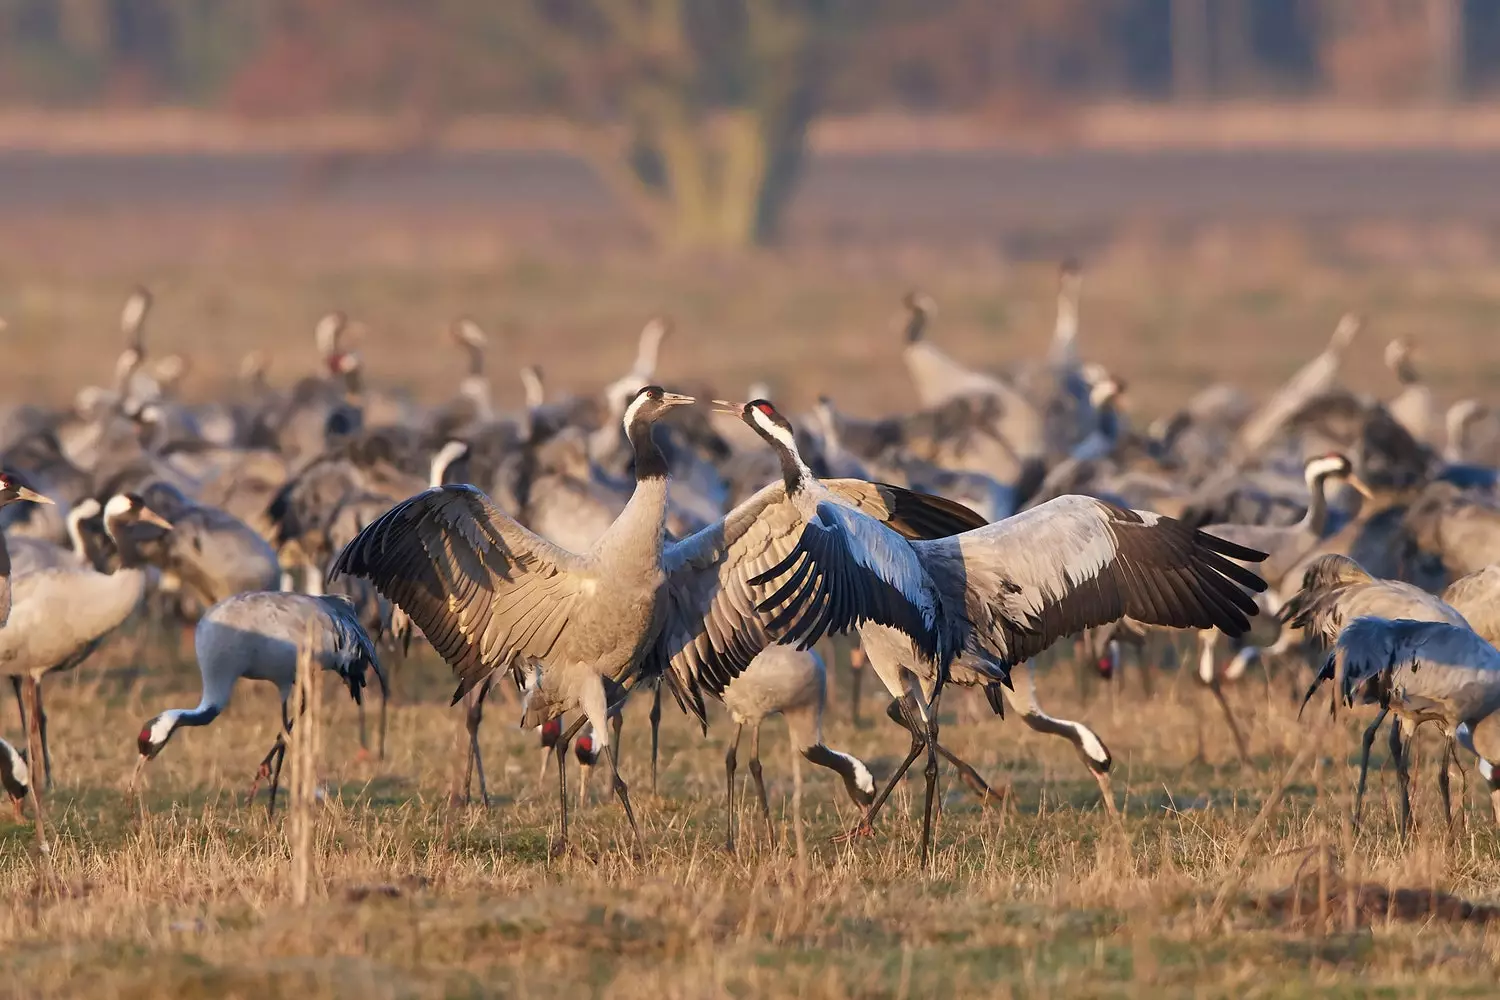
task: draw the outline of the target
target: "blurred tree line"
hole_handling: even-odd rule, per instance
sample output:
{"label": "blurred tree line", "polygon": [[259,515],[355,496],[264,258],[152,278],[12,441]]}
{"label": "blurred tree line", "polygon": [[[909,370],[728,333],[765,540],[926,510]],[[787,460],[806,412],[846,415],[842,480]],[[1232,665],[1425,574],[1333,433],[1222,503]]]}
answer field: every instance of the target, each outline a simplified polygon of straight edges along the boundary
{"label": "blurred tree line", "polygon": [[798,170],[806,130],[816,113],[888,109],[979,111],[1022,128],[1079,102],[1098,99],[1183,100],[1325,97],[1369,102],[1453,101],[1486,95],[1500,85],[1500,0],[0,0],[0,100],[13,105],[88,106],[171,104],[223,107],[245,114],[282,115],[341,110],[386,112],[408,123],[417,143],[451,115],[493,111],[562,115],[587,125],[592,158],[607,179],[664,238],[688,244],[739,245],[770,240]]}

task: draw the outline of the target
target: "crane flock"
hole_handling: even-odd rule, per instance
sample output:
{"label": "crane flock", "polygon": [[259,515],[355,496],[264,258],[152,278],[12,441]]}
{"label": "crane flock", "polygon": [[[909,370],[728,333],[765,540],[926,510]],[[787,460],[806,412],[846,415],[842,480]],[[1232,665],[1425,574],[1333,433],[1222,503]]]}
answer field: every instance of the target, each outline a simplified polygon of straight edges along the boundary
{"label": "crane flock", "polygon": [[[540,367],[520,368],[525,410],[509,415],[495,407],[489,337],[472,317],[455,320],[446,338],[460,354],[452,396],[433,407],[368,382],[344,313],[329,313],[313,326],[318,366],[287,387],[273,384],[264,355],[246,355],[237,391],[203,404],[187,400],[184,359],[149,352],[150,292],[132,291],[120,319],[124,342],[112,385],[84,387],[71,407],[12,406],[0,428],[0,665],[16,689],[26,751],[0,739],[0,784],[16,806],[54,781],[41,681],[83,662],[135,617],[191,626],[202,689],[197,707],[159,710],[137,733],[137,777],[180,729],[211,725],[241,679],[274,683],[282,704],[279,735],[254,774],[276,796],[299,661],[337,674],[361,709],[371,673],[382,694],[379,752],[385,751],[386,660],[419,637],[450,666],[466,723],[465,764],[489,804],[478,735],[486,698],[513,688],[521,720],[558,764],[558,851],[568,842],[567,750],[587,769],[602,759],[638,850],[646,847],[619,760],[623,708],[639,689],[652,692],[651,790],[663,691],[707,733],[719,702],[733,727],[726,745],[726,846],[734,850],[738,746],[750,727],[750,769],[762,817],[772,818],[759,757],[762,721],[786,718],[800,788],[802,760],[834,772],[862,815],[844,838],[866,836],[907,769],[923,758],[921,862],[932,852],[941,761],[984,797],[991,786],[939,740],[944,690],[979,689],[990,709],[1074,746],[1113,814],[1112,754],[1094,727],[1043,710],[1035,659],[1070,635],[1112,680],[1128,643],[1145,653],[1181,629],[1198,634],[1197,678],[1216,695],[1242,758],[1249,749],[1220,689],[1256,659],[1333,684],[1337,703],[1379,708],[1365,738],[1360,794],[1374,736],[1388,715],[1407,826],[1407,760],[1417,726],[1434,721],[1447,739],[1439,787],[1460,750],[1478,757],[1500,819],[1500,476],[1500,412],[1468,399],[1444,409],[1420,375],[1418,346],[1403,338],[1389,343],[1390,400],[1342,386],[1341,360],[1363,330],[1358,317],[1344,316],[1327,347],[1261,404],[1233,385],[1208,385],[1184,407],[1138,430],[1125,412],[1126,378],[1082,358],[1081,272],[1070,263],[1062,272],[1052,346],[1045,359],[999,371],[963,365],[936,342],[937,303],[922,293],[907,294],[889,353],[908,370],[917,408],[871,419],[841,412],[829,396],[799,420],[754,389],[745,403],[664,388],[672,325],[659,317],[645,324],[631,368],[590,396],[550,396]],[[851,643],[892,700],[886,714],[907,733],[908,755],[889,775],[823,742],[829,668],[815,649],[832,637]],[[1220,634],[1237,650],[1221,668]]]}

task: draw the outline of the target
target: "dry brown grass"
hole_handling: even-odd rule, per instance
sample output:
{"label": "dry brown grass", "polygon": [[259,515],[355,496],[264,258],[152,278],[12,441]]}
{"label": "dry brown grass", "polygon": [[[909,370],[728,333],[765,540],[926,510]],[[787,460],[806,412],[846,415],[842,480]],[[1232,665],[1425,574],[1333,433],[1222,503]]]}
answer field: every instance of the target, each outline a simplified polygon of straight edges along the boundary
{"label": "dry brown grass", "polygon": [[[1112,827],[1071,748],[949,701],[945,740],[993,779],[1014,786],[1010,806],[986,810],[948,780],[933,871],[915,868],[919,787],[900,790],[875,839],[844,849],[827,840],[854,818],[833,777],[814,773],[807,788],[810,875],[800,883],[789,842],[790,753],[773,723],[765,761],[781,846],[771,847],[746,809],[739,856],[721,851],[721,726],[705,741],[676,713],[666,712],[660,797],[646,790],[645,711],[632,706],[624,758],[646,841],[646,858],[633,860],[619,808],[597,796],[575,816],[576,853],[549,863],[545,849],[556,823],[552,780],[537,784],[535,737],[507,727],[514,707],[497,705],[484,735],[496,801],[490,813],[449,803],[458,763],[459,716],[446,707],[444,666],[422,657],[401,666],[387,762],[358,760],[353,707],[340,694],[325,712],[329,798],[318,811],[312,903],[303,913],[291,906],[288,828],[238,797],[275,734],[276,704],[264,685],[243,686],[233,710],[207,730],[183,730],[152,766],[139,809],[124,792],[137,724],[161,708],[196,700],[195,673],[162,645],[145,645],[148,673],[133,669],[126,641],[113,656],[51,685],[52,730],[62,786],[52,798],[55,883],[39,879],[26,826],[0,827],[0,890],[12,904],[0,918],[11,988],[27,996],[688,996],[931,996],[936,993],[1289,996],[1311,990],[1410,996],[1482,989],[1500,970],[1495,934],[1463,925],[1332,908],[1324,926],[1256,903],[1291,882],[1317,845],[1329,845],[1349,880],[1491,898],[1500,869],[1486,805],[1470,795],[1467,828],[1446,842],[1429,766],[1419,766],[1418,814],[1426,820],[1410,846],[1395,844],[1392,787],[1377,776],[1363,831],[1346,829],[1357,726],[1340,723],[1251,854],[1250,874],[1222,926],[1207,917],[1239,838],[1303,737],[1286,681],[1250,681],[1234,694],[1257,754],[1253,768],[1241,769],[1191,679],[1158,672],[1148,697],[1136,669],[1109,688],[1060,660],[1042,676],[1049,709],[1091,721],[1116,752],[1116,789],[1125,808],[1124,833]],[[853,728],[841,686],[828,725],[828,741],[890,771],[905,739],[883,720]],[[1201,716],[1208,727],[1208,763],[1192,763]]]}
{"label": "dry brown grass", "polygon": [[1342,311],[1361,310],[1370,322],[1348,365],[1351,385],[1382,396],[1396,391],[1379,358],[1386,339],[1401,333],[1415,338],[1424,372],[1445,397],[1491,394],[1500,374],[1500,277],[1494,269],[1496,234],[1480,226],[1365,224],[1313,229],[1272,221],[1232,226],[1160,227],[1145,223],[1119,231],[1013,237],[1011,245],[861,246],[819,239],[811,209],[805,235],[784,252],[728,259],[666,258],[645,251],[617,220],[560,217],[557,207],[474,218],[420,211],[379,213],[313,204],[258,211],[20,215],[0,243],[0,313],[9,323],[0,390],[12,399],[63,401],[86,381],[108,382],[118,349],[117,312],[129,287],[143,280],[158,294],[150,331],[152,351],[181,351],[195,364],[186,391],[199,399],[217,392],[251,347],[270,351],[273,380],[286,384],[315,367],[311,328],[321,313],[339,307],[359,321],[370,379],[434,402],[451,395],[465,367],[442,333],[452,317],[471,313],[493,334],[493,379],[502,404],[520,404],[519,366],[538,362],[560,390],[589,391],[630,364],[638,325],[656,311],[673,315],[679,329],[664,351],[664,378],[736,392],[764,378],[795,411],[827,391],[854,412],[883,413],[913,405],[891,321],[901,294],[914,286],[930,291],[942,307],[933,334],[949,351],[976,364],[998,365],[1041,356],[1051,331],[1056,258],[1076,249],[1085,254],[1084,350],[1128,379],[1139,416],[1154,417],[1214,379],[1230,378],[1252,391],[1267,391],[1324,345]]}
{"label": "dry brown grass", "polygon": [[[1492,991],[1500,963],[1494,932],[1445,924],[1288,922],[1246,904],[1286,884],[1314,846],[1331,844],[1349,881],[1443,890],[1491,901],[1500,878],[1500,845],[1481,803],[1470,802],[1467,831],[1445,843],[1428,763],[1420,768],[1418,814],[1429,818],[1411,845],[1395,844],[1389,778],[1375,777],[1364,831],[1345,830],[1356,729],[1342,721],[1254,849],[1226,926],[1206,919],[1239,838],[1295,751],[1301,732],[1285,683],[1248,682],[1232,696],[1247,716],[1256,764],[1241,770],[1190,680],[1167,673],[1144,695],[1133,672],[1116,688],[1081,682],[1065,663],[1047,672],[1042,694],[1053,712],[1088,719],[1113,747],[1126,815],[1123,840],[1100,811],[1094,786],[1069,748],[997,719],[969,719],[961,698],[949,699],[945,742],[1016,793],[1009,808],[984,810],[950,781],[932,872],[915,867],[916,790],[899,792],[876,839],[844,850],[828,843],[854,816],[831,777],[811,774],[806,798],[812,861],[804,884],[786,847],[770,848],[746,810],[742,854],[722,854],[722,725],[705,741],[668,708],[661,797],[647,794],[644,709],[631,706],[624,758],[649,852],[631,860],[617,807],[597,801],[577,815],[577,853],[549,864],[553,784],[537,789],[534,738],[507,728],[515,712],[494,707],[485,737],[497,805],[490,813],[449,805],[460,728],[442,666],[424,658],[399,668],[387,761],[357,760],[352,707],[331,688],[325,728],[327,801],[317,813],[315,897],[306,912],[292,912],[285,828],[237,799],[275,736],[272,694],[249,684],[213,727],[181,732],[151,768],[141,810],[124,793],[139,724],[162,708],[196,702],[197,674],[168,641],[122,645],[48,689],[60,785],[51,802],[57,883],[39,886],[29,826],[0,825],[2,994],[117,997],[756,996],[1090,995],[1161,996],[1421,995]],[[1047,236],[1022,264],[991,246],[869,247],[799,242],[782,254],[735,260],[673,260],[643,254],[619,228],[521,211],[503,221],[312,208],[246,216],[118,214],[12,218],[0,251],[0,313],[10,321],[0,388],[11,399],[61,399],[112,368],[117,308],[129,285],[144,279],[159,293],[152,345],[193,357],[192,393],[210,395],[249,347],[269,347],[281,382],[312,368],[309,331],[319,311],[340,306],[368,324],[364,349],[374,377],[435,400],[452,389],[463,366],[438,337],[448,318],[469,311],[496,334],[495,378],[505,401],[520,401],[505,373],[540,360],[556,386],[584,389],[628,363],[636,324],[654,310],[670,310],[682,331],[665,354],[668,377],[736,388],[764,376],[797,408],[827,389],[855,411],[889,412],[910,400],[889,315],[906,287],[925,286],[944,306],[935,334],[958,355],[988,364],[1037,355],[1051,327],[1052,258],[1067,241]],[[1085,349],[1126,376],[1143,416],[1161,412],[1213,377],[1263,390],[1322,345],[1339,312],[1352,306],[1370,315],[1369,347],[1352,360],[1350,382],[1381,395],[1393,389],[1377,358],[1386,334],[1415,334],[1443,394],[1489,393],[1500,375],[1500,284],[1491,268],[1494,236],[1482,228],[1367,226],[1322,232],[1268,222],[1227,229],[1150,230],[1090,238]],[[841,690],[827,738],[888,772],[906,743],[884,719],[853,729]],[[766,767],[785,846],[791,769],[778,725],[770,728]],[[1193,763],[1199,714],[1207,712],[1210,763]]]}
{"label": "dry brown grass", "polygon": [[[748,808],[738,857],[722,852],[722,725],[705,741],[673,710],[666,713],[661,796],[647,791],[644,706],[630,709],[623,755],[648,849],[635,861],[618,807],[597,795],[575,817],[576,852],[549,863],[545,846],[555,827],[554,781],[538,785],[535,737],[509,728],[514,707],[496,705],[484,737],[496,803],[490,812],[450,804],[461,730],[442,665],[422,657],[399,666],[387,761],[357,760],[353,706],[332,686],[325,720],[327,801],[317,810],[313,900],[305,912],[291,907],[286,827],[238,798],[275,731],[275,697],[262,685],[243,685],[233,709],[206,730],[183,730],[152,766],[139,809],[124,791],[137,725],[160,708],[195,701],[196,675],[163,645],[146,644],[148,672],[132,669],[128,641],[97,665],[53,682],[49,699],[61,786],[51,799],[56,883],[38,879],[28,826],[0,826],[0,944],[8,958],[7,988],[28,996],[676,996],[1020,994],[1281,996],[1317,992],[1423,995],[1488,989],[1500,967],[1493,931],[1362,911],[1353,924],[1335,907],[1324,925],[1253,905],[1309,869],[1309,851],[1329,844],[1349,880],[1493,898],[1500,840],[1472,794],[1466,830],[1445,842],[1428,755],[1419,767],[1418,834],[1407,847],[1395,843],[1391,782],[1377,775],[1363,831],[1346,829],[1357,727],[1340,723],[1253,850],[1247,878],[1221,926],[1207,918],[1236,842],[1303,736],[1285,681],[1250,680],[1233,697],[1247,718],[1256,764],[1243,770],[1214,726],[1213,706],[1185,679],[1159,672],[1147,697],[1135,669],[1111,688],[1058,661],[1043,676],[1043,695],[1052,711],[1089,720],[1113,746],[1124,831],[1112,827],[1072,749],[949,699],[944,740],[994,780],[1012,782],[1010,805],[984,810],[954,782],[945,781],[938,850],[929,874],[915,866],[919,785],[898,792],[875,840],[838,848],[827,839],[854,819],[834,777],[816,772],[808,783],[810,875],[801,883],[789,848],[791,771],[779,724],[768,731],[766,768],[782,846],[770,847]],[[888,773],[906,742],[884,719],[852,728],[841,682],[826,737]],[[1208,763],[1193,763],[1200,714],[1207,726]]]}

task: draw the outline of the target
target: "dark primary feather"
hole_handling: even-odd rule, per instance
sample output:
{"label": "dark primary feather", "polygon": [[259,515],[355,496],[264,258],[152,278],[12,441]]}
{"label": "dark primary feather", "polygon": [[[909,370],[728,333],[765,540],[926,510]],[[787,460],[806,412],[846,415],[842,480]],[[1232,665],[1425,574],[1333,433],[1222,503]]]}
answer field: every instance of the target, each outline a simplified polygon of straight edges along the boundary
{"label": "dark primary feather", "polygon": [[1041,652],[1059,638],[1126,617],[1143,623],[1182,628],[1218,628],[1231,635],[1243,634],[1258,609],[1251,594],[1266,589],[1261,577],[1232,560],[1256,564],[1266,554],[1192,528],[1172,519],[1125,509],[1091,498],[1071,496],[1056,499],[1003,522],[950,539],[915,543],[949,601],[960,594],[979,643],[1006,663],[1018,663]]}
{"label": "dark primary feather", "polygon": [[[818,506],[816,516],[808,522],[793,550],[783,561],[748,581],[755,587],[781,581],[778,589],[756,606],[758,611],[772,615],[765,628],[781,642],[795,641],[800,649],[809,648],[825,634],[844,632],[864,621],[890,626],[909,636],[919,654],[929,659],[945,660],[954,649],[942,632],[938,616],[925,617],[898,582],[866,562],[868,556],[854,551],[859,542],[843,506],[825,502]],[[876,556],[877,565],[885,561]]]}
{"label": "dark primary feather", "polygon": [[[550,651],[567,619],[574,590],[561,584],[558,560],[573,557],[520,527],[472,486],[450,485],[425,491],[397,504],[362,530],[340,553],[329,571],[330,578],[343,574],[368,578],[384,596],[406,612],[460,679],[455,701],[496,669],[507,667],[515,655],[543,656]],[[535,613],[545,604],[550,614]]]}
{"label": "dark primary feather", "polygon": [[[852,603],[876,599],[867,592],[848,590],[847,581],[830,581],[818,562],[801,547],[801,520],[788,503],[783,484],[777,483],[759,490],[716,525],[669,547],[665,560],[670,575],[666,594],[668,627],[648,657],[646,671],[663,674],[679,706],[706,724],[703,691],[719,695],[762,649],[776,640],[766,626],[775,617],[787,637],[808,633],[850,619]],[[977,513],[950,501],[896,487],[853,480],[827,480],[824,484],[839,502],[865,514],[907,536],[943,536],[985,522]],[[751,586],[751,577],[768,582]]]}
{"label": "dark primary feather", "polygon": [[388,682],[379,660],[372,640],[359,621],[356,610],[348,599],[340,595],[325,595],[318,598],[328,609],[335,633],[334,647],[336,652],[345,655],[345,660],[333,662],[332,667],[345,682],[354,701],[362,704],[363,690],[367,685],[366,669],[374,671],[383,695],[388,695]]}
{"label": "dark primary feather", "polygon": [[890,496],[889,515],[885,520],[886,525],[909,539],[936,539],[985,526],[988,522],[979,514],[963,504],[933,494],[921,493],[882,483],[873,483],[882,493]]}

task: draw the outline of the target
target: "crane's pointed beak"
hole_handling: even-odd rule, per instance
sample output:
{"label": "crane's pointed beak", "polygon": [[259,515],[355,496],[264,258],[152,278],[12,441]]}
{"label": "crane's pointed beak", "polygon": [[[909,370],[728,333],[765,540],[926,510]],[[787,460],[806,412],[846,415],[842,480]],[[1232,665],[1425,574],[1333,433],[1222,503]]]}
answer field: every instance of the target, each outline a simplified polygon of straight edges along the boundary
{"label": "crane's pointed beak", "polygon": [[695,397],[688,395],[668,392],[664,392],[661,401],[663,405],[668,407],[695,404],[697,401]]}
{"label": "crane's pointed beak", "polygon": [[142,507],[140,513],[140,520],[157,526],[169,531],[173,529],[171,522],[155,512],[148,507]]}
{"label": "crane's pointed beak", "polygon": [[54,505],[54,501],[43,495],[25,487],[17,487],[17,495],[19,499],[47,505]]}
{"label": "crane's pointed beak", "polygon": [[744,405],[725,400],[715,399],[711,401],[713,408],[716,412],[723,413],[737,417],[742,416],[743,406]]}
{"label": "crane's pointed beak", "polygon": [[1347,479],[1348,483],[1366,499],[1374,501],[1375,497],[1373,491],[1358,475],[1350,474]]}
{"label": "crane's pointed beak", "polygon": [[136,791],[140,776],[145,765],[150,758],[144,755],[140,755],[133,770],[127,786],[127,792],[133,795]]}

